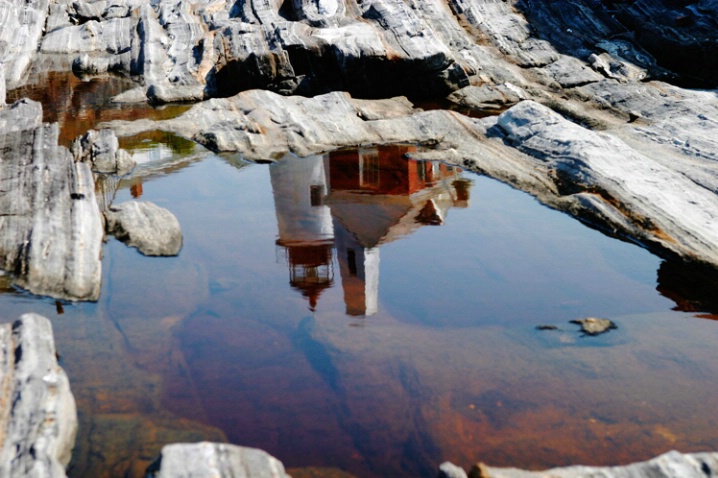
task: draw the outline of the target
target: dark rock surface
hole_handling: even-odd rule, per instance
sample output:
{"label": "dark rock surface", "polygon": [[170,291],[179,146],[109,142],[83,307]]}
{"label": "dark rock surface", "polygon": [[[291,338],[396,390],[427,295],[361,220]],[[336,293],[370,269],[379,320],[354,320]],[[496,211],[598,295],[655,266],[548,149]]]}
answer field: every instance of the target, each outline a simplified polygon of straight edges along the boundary
{"label": "dark rock surface", "polygon": [[0,325],[0,411],[0,476],[18,478],[65,478],[65,468],[69,463],[77,429],[77,414],[66,374],[57,362],[51,323],[44,317],[34,314],[25,314],[13,323]]}

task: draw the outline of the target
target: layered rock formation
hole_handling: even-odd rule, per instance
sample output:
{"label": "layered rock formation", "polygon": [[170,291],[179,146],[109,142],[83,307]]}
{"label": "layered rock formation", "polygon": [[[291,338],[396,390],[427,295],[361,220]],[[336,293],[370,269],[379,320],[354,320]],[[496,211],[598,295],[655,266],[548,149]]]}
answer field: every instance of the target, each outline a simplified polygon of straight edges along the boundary
{"label": "layered rock formation", "polygon": [[93,176],[87,163],[75,161],[67,149],[58,145],[58,124],[42,124],[42,106],[32,101],[21,101],[0,110],[0,150],[2,154],[0,170],[0,268],[12,273],[16,284],[36,294],[72,299],[96,300],[99,296],[101,272],[101,246],[103,235],[102,219],[95,197]]}
{"label": "layered rock formation", "polygon": [[0,476],[23,478],[65,478],[65,468],[69,463],[77,429],[77,415],[67,376],[62,368],[58,365],[50,320],[35,314],[26,314],[12,324],[0,325],[0,405]]}

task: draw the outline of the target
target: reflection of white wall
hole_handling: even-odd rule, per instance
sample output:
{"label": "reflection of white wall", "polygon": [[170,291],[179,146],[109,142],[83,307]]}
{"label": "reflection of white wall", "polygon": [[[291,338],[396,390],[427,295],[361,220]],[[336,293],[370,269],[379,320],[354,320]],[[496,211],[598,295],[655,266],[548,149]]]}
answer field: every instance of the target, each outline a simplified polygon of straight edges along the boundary
{"label": "reflection of white wall", "polygon": [[379,271],[380,258],[379,251],[379,247],[364,250],[364,263],[365,285],[365,315],[368,316],[374,315],[378,310]]}
{"label": "reflection of white wall", "polygon": [[333,237],[333,230],[331,216],[329,208],[323,205],[312,205],[312,195],[311,191],[313,186],[319,190],[317,196],[321,199],[327,192],[326,178],[323,159],[320,155],[304,158],[289,157],[272,164],[269,168],[279,232],[279,240],[283,245],[323,241],[331,241]]}
{"label": "reflection of white wall", "polygon": [[359,243],[351,232],[347,231],[343,224],[335,219],[335,246],[341,275],[347,314],[370,316],[375,314],[378,310],[379,273],[380,257],[378,247],[366,248]]}

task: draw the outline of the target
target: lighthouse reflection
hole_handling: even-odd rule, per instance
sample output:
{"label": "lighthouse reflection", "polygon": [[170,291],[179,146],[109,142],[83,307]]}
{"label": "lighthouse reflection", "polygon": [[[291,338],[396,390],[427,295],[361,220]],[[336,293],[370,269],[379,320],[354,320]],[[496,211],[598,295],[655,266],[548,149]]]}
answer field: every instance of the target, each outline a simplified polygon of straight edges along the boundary
{"label": "lighthouse reflection", "polygon": [[276,243],[288,266],[290,286],[307,298],[311,311],[315,309],[322,293],[335,284],[335,267],[338,267],[347,316],[372,316],[378,311],[380,249],[382,245],[404,237],[420,227],[442,225],[451,207],[468,208],[470,181],[461,177],[461,169],[435,162],[408,160],[403,155],[416,149],[410,146],[382,146],[373,148],[334,152],[324,156],[285,159],[272,164],[270,170],[279,233]]}

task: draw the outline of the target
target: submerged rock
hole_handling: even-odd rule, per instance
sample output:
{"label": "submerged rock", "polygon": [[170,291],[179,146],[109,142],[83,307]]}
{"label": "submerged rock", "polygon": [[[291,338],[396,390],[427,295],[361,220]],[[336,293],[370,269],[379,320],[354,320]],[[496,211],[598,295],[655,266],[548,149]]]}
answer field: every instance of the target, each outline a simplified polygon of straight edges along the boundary
{"label": "submerged rock", "polygon": [[0,476],[18,478],[65,478],[65,468],[70,461],[77,428],[77,415],[74,399],[70,391],[68,379],[64,371],[57,362],[51,323],[44,317],[34,314],[25,314],[12,324],[0,324],[0,402],[2,409],[0,416]]}
{"label": "submerged rock", "polygon": [[477,464],[469,474],[469,478],[588,478],[592,477],[613,478],[705,478],[718,477],[718,453],[706,453],[684,454],[675,451],[671,451],[648,461],[622,466],[602,467],[575,466],[539,471],[529,471],[512,468],[500,468],[487,466],[483,463]]}
{"label": "submerged rock", "polygon": [[174,444],[163,447],[161,454],[153,464],[148,469],[147,474],[148,478],[178,478],[182,477],[203,478],[219,477],[250,478],[289,478],[281,462],[262,450],[218,443],[202,442],[191,444]]}
{"label": "submerged rock", "polygon": [[569,322],[580,325],[583,333],[587,335],[597,335],[608,332],[610,330],[617,329],[617,325],[609,319],[595,318],[576,319]]}
{"label": "submerged rock", "polygon": [[136,247],[142,254],[150,256],[176,256],[180,251],[182,244],[182,235],[179,223],[175,216],[167,210],[148,202],[131,201],[110,206],[105,213],[107,233],[113,235],[119,240],[132,247]]}

